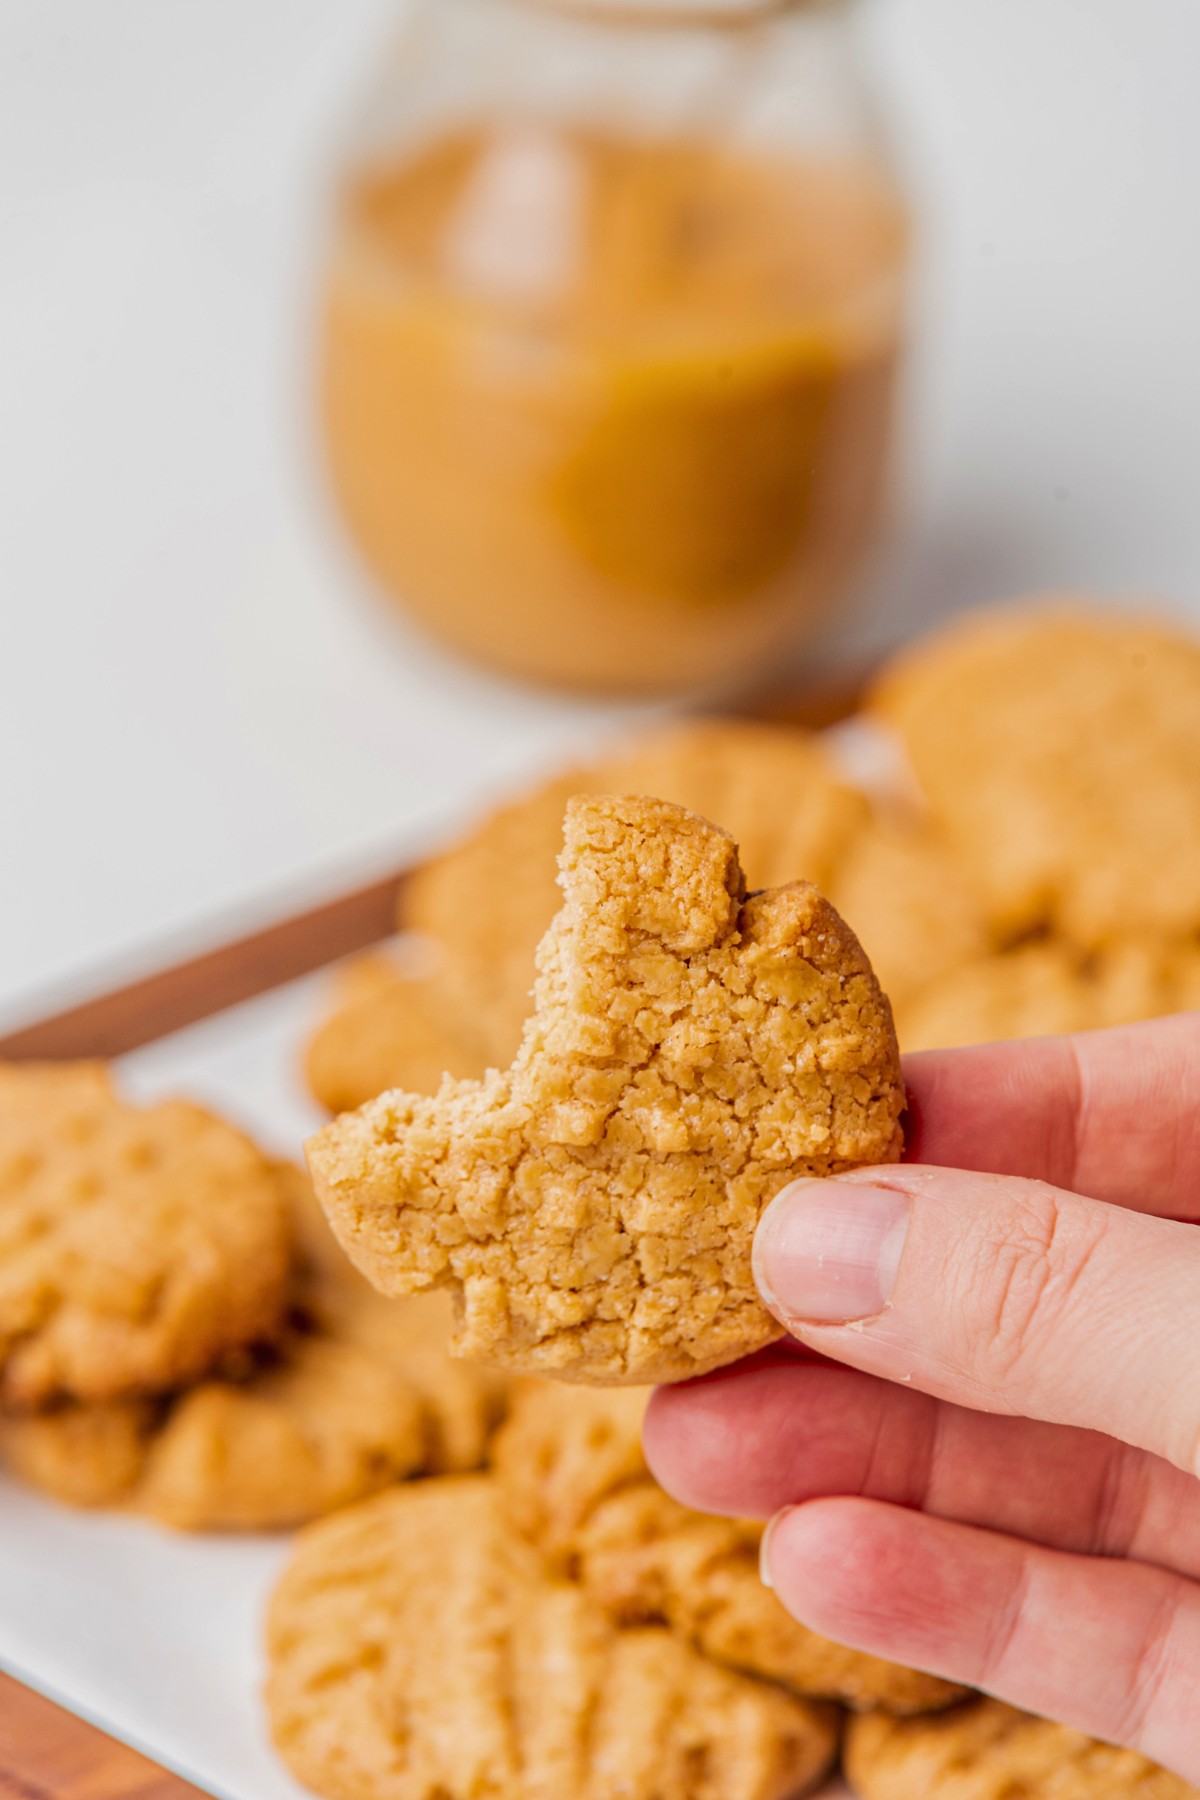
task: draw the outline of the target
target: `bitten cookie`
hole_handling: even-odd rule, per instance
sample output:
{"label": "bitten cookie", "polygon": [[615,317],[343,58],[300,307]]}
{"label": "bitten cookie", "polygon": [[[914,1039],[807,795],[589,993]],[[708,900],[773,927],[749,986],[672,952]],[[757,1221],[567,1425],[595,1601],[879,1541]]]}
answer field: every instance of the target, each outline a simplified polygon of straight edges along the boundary
{"label": "bitten cookie", "polygon": [[573,1390],[546,1384],[524,1389],[493,1446],[493,1465],[513,1525],[539,1550],[556,1573],[575,1579],[608,1615],[621,1624],[663,1624],[717,1661],[781,1683],[799,1694],[836,1699],[856,1708],[881,1706],[899,1712],[923,1711],[948,1704],[965,1691],[937,1678],[834,1644],[795,1622],[758,1577],[762,1525],[701,1515],[674,1501],[654,1483],[641,1452],[641,1423],[647,1396],[642,1390]]}
{"label": "bitten cookie", "polygon": [[0,1067],[0,1399],[9,1406],[39,1405],[63,1396],[93,1401],[166,1388],[203,1374],[226,1355],[278,1329],[290,1264],[287,1207],[274,1168],[241,1133],[196,1106],[173,1100],[143,1109],[120,1100],[96,1064],[75,1069],[38,1065]]}
{"label": "bitten cookie", "polygon": [[129,1508],[184,1531],[289,1529],[410,1476],[469,1471],[480,1465],[506,1400],[503,1378],[447,1356],[451,1305],[443,1294],[390,1302],[375,1294],[347,1264],[299,1176],[286,1170],[302,1252],[294,1275],[288,1328],[279,1345],[261,1350],[239,1379],[205,1380],[171,1397],[57,1407],[43,1414],[0,1419],[0,1454],[15,1474],[72,1505]]}
{"label": "bitten cookie", "polygon": [[837,1735],[834,1713],[708,1663],[662,1630],[616,1631],[574,1586],[549,1579],[534,1551],[505,1524],[494,1486],[486,1477],[464,1477],[391,1492],[314,1526],[303,1535],[268,1610],[266,1703],[274,1742],[293,1774],[327,1800],[609,1800],[780,1800],[808,1789],[831,1764]]}
{"label": "bitten cookie", "polygon": [[[557,909],[556,864],[565,805],[573,794],[651,793],[725,825],[741,846],[743,867],[754,887],[780,886],[804,878],[825,890],[846,846],[868,813],[866,800],[840,780],[820,743],[801,730],[728,719],[699,719],[667,726],[593,763],[552,779],[490,815],[473,833],[413,874],[402,892],[400,923],[431,936],[440,949],[447,1016],[469,1020],[482,1043],[484,1061],[505,1067],[517,1052],[529,1007],[537,948]],[[423,1092],[420,1082],[402,1084]]]}
{"label": "bitten cookie", "polygon": [[845,1771],[859,1800],[1016,1800],[1017,1796],[1049,1800],[1196,1800],[1197,1790],[1133,1752],[1102,1744],[1080,1733],[987,1699],[936,1716],[902,1721],[874,1714],[850,1722],[845,1749]]}
{"label": "bitten cookie", "polygon": [[869,698],[872,711],[899,734],[923,793],[969,870],[996,928],[1008,937],[1046,926],[1088,949],[1139,932],[1186,936],[1200,930],[1200,643],[1139,616],[1114,616],[1078,600],[1007,607],[970,616],[894,660]]}
{"label": "bitten cookie", "polygon": [[615,1385],[679,1379],[736,1359],[780,1335],[753,1286],[752,1234],[765,1205],[788,1180],[897,1157],[904,1096],[890,1011],[855,937],[813,887],[802,883],[746,898],[734,840],[714,826],[664,801],[594,797],[570,802],[561,865],[565,904],[541,948],[535,1012],[512,1070],[477,1083],[446,1083],[434,1099],[394,1092],[333,1123],[308,1144],[316,1191],[346,1251],[377,1287],[396,1294],[449,1285],[461,1309],[455,1351],[526,1372]]}

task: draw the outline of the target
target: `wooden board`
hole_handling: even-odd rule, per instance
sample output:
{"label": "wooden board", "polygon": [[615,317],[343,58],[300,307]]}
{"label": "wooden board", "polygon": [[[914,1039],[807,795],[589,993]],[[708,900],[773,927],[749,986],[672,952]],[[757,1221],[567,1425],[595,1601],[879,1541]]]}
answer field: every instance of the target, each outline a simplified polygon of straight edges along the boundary
{"label": "wooden board", "polygon": [[0,1060],[107,1058],[119,1056],[381,941],[396,929],[397,903],[404,875],[397,873],[319,907],[274,924],[258,932],[0,1037]]}
{"label": "wooden board", "polygon": [[200,1800],[199,1789],[5,1675],[0,1674],[0,1800]]}

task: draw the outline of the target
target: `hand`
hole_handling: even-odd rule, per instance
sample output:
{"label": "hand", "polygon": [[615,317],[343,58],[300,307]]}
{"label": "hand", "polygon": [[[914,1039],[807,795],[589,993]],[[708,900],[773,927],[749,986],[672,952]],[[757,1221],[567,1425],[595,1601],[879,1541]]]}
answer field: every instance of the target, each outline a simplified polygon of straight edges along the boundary
{"label": "hand", "polygon": [[763,1565],[782,1602],[807,1625],[842,1642],[952,1678],[1142,1753],[1200,1784],[1200,1186],[1200,1013],[1117,1031],[919,1056],[907,1060],[913,1162],[787,1188],[760,1222],[754,1257],[762,1296],[803,1348],[793,1345],[655,1396],[647,1419],[647,1454],[665,1488],[705,1511],[772,1518]]}

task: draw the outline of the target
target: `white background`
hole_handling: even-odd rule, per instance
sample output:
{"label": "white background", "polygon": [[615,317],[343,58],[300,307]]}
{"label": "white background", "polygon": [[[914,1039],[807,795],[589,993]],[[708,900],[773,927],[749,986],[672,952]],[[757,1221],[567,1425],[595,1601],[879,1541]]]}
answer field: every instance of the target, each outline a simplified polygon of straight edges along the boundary
{"label": "white background", "polygon": [[[330,144],[393,8],[367,0],[0,0],[0,1016],[11,1020],[390,864],[478,797],[604,724],[610,715],[499,684],[457,666],[383,617],[324,513],[308,415],[310,302]],[[913,386],[913,455],[904,530],[843,650],[877,642],[953,605],[1052,582],[1159,593],[1185,609],[1200,610],[1200,105],[1200,4],[1178,0],[875,0],[866,28],[897,114],[927,220],[922,332]]]}

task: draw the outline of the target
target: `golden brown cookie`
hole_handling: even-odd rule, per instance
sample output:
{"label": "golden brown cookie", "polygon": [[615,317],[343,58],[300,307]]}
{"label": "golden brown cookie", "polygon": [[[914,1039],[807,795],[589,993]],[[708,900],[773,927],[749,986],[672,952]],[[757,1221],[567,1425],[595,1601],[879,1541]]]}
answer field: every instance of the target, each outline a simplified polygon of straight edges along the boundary
{"label": "golden brown cookie", "polygon": [[1011,937],[1040,926],[1054,929],[1088,949],[1135,932],[1186,936],[1200,930],[1200,643],[1142,616],[1109,614],[1084,602],[1061,599],[973,614],[896,659],[870,696],[871,710],[899,734],[924,795],[972,874],[997,929]]}
{"label": "golden brown cookie", "polygon": [[[188,1531],[290,1529],[406,1478],[477,1468],[502,1410],[503,1395],[494,1377],[445,1356],[450,1304],[443,1295],[389,1302],[369,1294],[345,1336],[297,1331],[243,1380],[204,1381],[171,1399],[57,1407],[45,1413],[0,1419],[0,1455],[12,1472],[73,1506],[128,1508]],[[403,1318],[370,1318],[383,1310]]]}
{"label": "golden brown cookie", "polygon": [[160,1418],[163,1403],[148,1397],[80,1405],[66,1402],[43,1413],[0,1414],[0,1463],[30,1485],[68,1504],[85,1508],[122,1507],[144,1472],[147,1450]]}
{"label": "golden brown cookie", "polygon": [[102,1106],[114,1100],[116,1092],[108,1065],[98,1059],[68,1062],[33,1061],[0,1064],[0,1108],[5,1118],[13,1119],[26,1114],[35,1122],[44,1117],[48,1105],[85,1108],[90,1105]]}
{"label": "golden brown cookie", "polygon": [[1118,1025],[1200,1008],[1200,942],[1131,937],[1111,944],[1096,960],[1094,973],[1098,1025]]}
{"label": "golden brown cookie", "polygon": [[536,1553],[505,1524],[493,1483],[483,1476],[397,1489],[308,1529],[277,1589],[268,1614],[266,1702],[274,1743],[295,1776],[327,1800],[678,1800],[782,1800],[812,1787],[833,1760],[837,1731],[834,1713],[709,1663],[662,1630],[616,1631],[575,1586],[548,1578]]}
{"label": "golden brown cookie", "polygon": [[446,1073],[460,1079],[481,1076],[487,1065],[486,1051],[465,1020],[458,1018],[444,984],[432,976],[414,977],[406,974],[387,957],[376,955],[357,959],[341,972],[334,1010],[314,1034],[307,1047],[304,1066],[307,1085],[319,1103],[334,1113],[352,1109],[392,1087],[433,1094]]}
{"label": "golden brown cookie", "polygon": [[285,1529],[420,1470],[425,1452],[420,1402],[405,1382],[391,1379],[378,1363],[325,1338],[312,1337],[290,1347],[279,1364],[242,1383],[205,1381],[170,1403],[127,1402],[95,1407],[71,1407],[0,1423],[0,1444],[7,1464],[23,1479],[77,1506],[128,1506],[182,1530]]}
{"label": "golden brown cookie", "polygon": [[128,1507],[179,1529],[199,1531],[290,1529],[409,1476],[467,1471],[480,1466],[507,1397],[502,1377],[448,1357],[451,1304],[441,1293],[391,1302],[374,1293],[342,1257],[303,1181],[287,1172],[302,1253],[292,1287],[292,1323],[278,1347],[261,1351],[238,1379],[207,1380],[166,1399],[60,1406],[40,1415],[0,1418],[0,1455],[15,1474],[72,1505]]}
{"label": "golden brown cookie", "polygon": [[862,824],[846,849],[827,891],[830,899],[858,937],[898,1015],[906,1000],[952,971],[987,954],[992,944],[979,898],[950,846],[933,827],[902,812],[876,812]]}
{"label": "golden brown cookie", "polygon": [[351,1265],[333,1235],[305,1174],[291,1167],[287,1171],[297,1256],[292,1313],[295,1330],[328,1338],[387,1371],[416,1397],[421,1411],[421,1460],[415,1472],[435,1475],[470,1472],[482,1465],[492,1436],[506,1409],[511,1384],[508,1378],[485,1367],[453,1358],[449,1353],[454,1311],[448,1294],[437,1292],[394,1301],[377,1294]]}
{"label": "golden brown cookie", "polygon": [[803,878],[825,889],[844,847],[867,813],[865,800],[842,782],[818,742],[798,729],[722,719],[702,719],[673,724],[585,766],[549,780],[527,795],[491,814],[469,837],[412,875],[401,896],[401,922],[434,938],[442,951],[447,1007],[482,1037],[484,1060],[505,1067],[516,1054],[529,1008],[537,946],[557,911],[556,863],[565,805],[575,793],[650,793],[725,824],[741,846],[743,868],[754,887],[778,886]]}
{"label": "golden brown cookie", "polygon": [[568,806],[562,868],[565,904],[541,949],[535,1012],[513,1069],[475,1084],[447,1082],[434,1099],[393,1092],[330,1125],[308,1145],[317,1194],[347,1252],[379,1288],[398,1294],[449,1285],[461,1307],[456,1351],[520,1371],[609,1384],[678,1379],[732,1360],[780,1335],[758,1297],[749,1265],[753,1230],[767,1202],[789,1180],[898,1156],[903,1092],[890,1010],[853,935],[813,887],[803,883],[746,898],[734,842],[725,832],[665,801],[579,797]]}
{"label": "golden brown cookie", "polygon": [[935,1716],[900,1720],[881,1715],[867,1715],[850,1722],[845,1749],[845,1774],[860,1800],[1023,1800],[1189,1800],[1196,1800],[1197,1790],[1133,1752],[1106,1745],[1068,1728],[1023,1713],[992,1700],[980,1700]]}
{"label": "golden brown cookie", "polygon": [[896,1005],[896,1023],[903,1050],[908,1051],[1058,1034],[1090,1029],[1101,1023],[1096,985],[1078,952],[1061,942],[1049,940],[1022,945],[1011,951],[984,956],[949,970],[919,993]]}
{"label": "golden brown cookie", "polygon": [[1067,1033],[1122,1025],[1200,1007],[1200,945],[1132,936],[1089,957],[1058,939],[1039,940],[951,968],[919,992],[896,1003],[896,1023],[904,1051]]}
{"label": "golden brown cookie", "polygon": [[620,1624],[664,1624],[714,1660],[781,1683],[799,1694],[836,1699],[855,1707],[883,1706],[904,1713],[946,1705],[964,1691],[935,1678],[832,1643],[795,1622],[759,1578],[760,1523],[703,1516],[673,1501],[652,1479],[641,1452],[641,1423],[647,1395],[639,1389],[577,1391],[546,1383],[520,1392],[493,1448],[494,1467],[512,1523],[547,1559],[554,1572],[577,1580],[606,1613]]}
{"label": "golden brown cookie", "polygon": [[285,1296],[289,1254],[286,1205],[275,1170],[244,1135],[200,1108],[176,1100],[141,1109],[119,1099],[95,1064],[76,1069],[17,1065],[0,1068],[0,1396],[7,1405],[39,1405],[64,1395],[90,1401],[167,1388],[208,1371],[225,1355],[277,1329]]}

